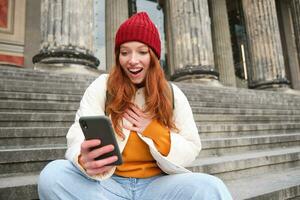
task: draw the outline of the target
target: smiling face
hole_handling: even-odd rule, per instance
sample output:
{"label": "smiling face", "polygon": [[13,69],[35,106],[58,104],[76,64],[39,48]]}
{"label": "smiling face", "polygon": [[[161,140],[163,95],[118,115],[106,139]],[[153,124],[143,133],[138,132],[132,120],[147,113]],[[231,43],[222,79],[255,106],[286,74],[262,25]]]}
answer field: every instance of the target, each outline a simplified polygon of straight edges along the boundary
{"label": "smiling face", "polygon": [[125,72],[126,74],[132,82],[133,83],[137,85],[139,84],[143,84],[147,73],[150,66],[150,56],[149,47],[146,45],[140,42],[132,41],[133,42],[128,42],[124,43],[120,46],[120,50],[119,61],[122,68]]}

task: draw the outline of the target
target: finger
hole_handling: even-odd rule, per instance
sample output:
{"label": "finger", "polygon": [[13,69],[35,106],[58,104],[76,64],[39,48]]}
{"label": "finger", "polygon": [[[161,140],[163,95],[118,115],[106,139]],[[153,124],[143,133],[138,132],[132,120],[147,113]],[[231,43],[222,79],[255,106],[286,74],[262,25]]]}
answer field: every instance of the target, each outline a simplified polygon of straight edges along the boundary
{"label": "finger", "polygon": [[124,124],[123,127],[124,128],[131,131],[140,132],[140,128],[132,126],[130,126],[126,124]]}
{"label": "finger", "polygon": [[101,174],[110,170],[114,167],[112,166],[104,166],[104,167],[97,169],[89,169],[85,171],[90,175],[96,175]]}
{"label": "finger", "polygon": [[124,118],[130,122],[131,123],[135,125],[138,125],[139,124],[137,120],[136,120],[126,113],[124,114]]}
{"label": "finger", "polygon": [[87,156],[89,160],[90,158],[91,160],[96,158],[100,156],[110,152],[114,150],[114,146],[112,145],[108,145],[101,147],[91,151],[92,152],[89,152]]}
{"label": "finger", "polygon": [[90,148],[100,145],[101,141],[98,139],[95,139],[91,140],[85,140],[81,145],[81,153],[84,153],[82,154],[90,152]]}
{"label": "finger", "polygon": [[127,109],[126,112],[128,115],[138,121],[139,119],[140,121],[140,116],[137,114],[131,109]]}
{"label": "finger", "polygon": [[147,116],[148,115],[144,114],[142,110],[136,106],[134,105],[133,105],[129,108],[131,108],[133,112],[137,114],[139,117],[143,117],[146,118]]}
{"label": "finger", "polygon": [[105,166],[106,165],[108,165],[118,160],[118,157],[116,156],[110,156],[110,157],[99,160],[96,160],[86,163],[85,168],[86,166],[86,170],[89,170],[101,168]]}
{"label": "finger", "polygon": [[86,159],[84,158],[83,154],[80,154],[78,158],[78,160],[79,164],[85,168]]}

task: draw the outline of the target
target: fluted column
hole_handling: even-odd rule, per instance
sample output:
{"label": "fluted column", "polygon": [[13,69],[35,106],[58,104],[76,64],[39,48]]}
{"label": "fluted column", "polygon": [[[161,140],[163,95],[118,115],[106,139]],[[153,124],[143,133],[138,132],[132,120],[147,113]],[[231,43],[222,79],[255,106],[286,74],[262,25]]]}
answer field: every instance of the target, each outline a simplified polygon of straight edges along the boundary
{"label": "fluted column", "polygon": [[188,0],[184,1],[178,0],[167,0],[166,4],[168,8],[164,9],[168,11],[166,19],[168,24],[172,24],[170,32],[167,36],[171,38],[171,43],[173,60],[172,58],[173,69],[172,79],[178,81],[187,81],[210,80],[218,80],[218,74],[214,67],[214,59],[211,32],[211,25],[207,0]]}
{"label": "fluted column", "polygon": [[166,75],[169,77],[174,74],[175,70],[175,61],[174,45],[174,40],[173,35],[171,30],[172,28],[172,14],[170,11],[170,1],[160,0],[158,0],[159,6],[163,8],[164,16],[164,23],[165,29],[164,27],[166,38],[167,60],[167,65],[169,74]]}
{"label": "fluted column", "polygon": [[228,18],[227,11],[226,0],[210,0],[211,13],[212,17],[212,33],[215,65],[220,75],[219,76],[220,82],[224,85],[229,86],[236,87],[236,82],[234,66],[232,51],[230,33]]}
{"label": "fluted column", "polygon": [[41,21],[42,41],[40,53],[33,57],[33,63],[57,63],[61,64],[66,63],[79,64],[95,68],[99,65],[99,61],[93,54],[93,0],[41,0]]}
{"label": "fluted column", "polygon": [[106,69],[109,70],[112,66],[114,63],[114,50],[115,34],[121,23],[127,19],[129,14],[128,13],[128,0],[105,0],[105,27],[106,33],[105,31],[106,37]]}
{"label": "fluted column", "polygon": [[[294,32],[295,41],[297,50],[298,59],[298,63],[300,63],[300,0],[291,0],[290,2],[290,6],[292,17]],[[297,81],[297,83],[292,84],[298,86],[293,88],[296,89],[300,90],[300,80],[299,76],[300,76],[299,72],[300,70],[300,66],[298,65],[299,66],[294,66],[292,67],[296,69],[291,69],[291,71],[296,71],[299,73],[293,75],[297,77],[295,79],[294,77],[294,82]],[[291,77],[293,78],[293,76]]]}
{"label": "fluted column", "polygon": [[250,53],[251,65],[252,65],[249,71],[249,87],[254,88],[263,88],[286,87],[289,82],[286,77],[283,54],[278,23],[276,9],[275,4],[275,0],[242,0],[248,39],[248,44]]}

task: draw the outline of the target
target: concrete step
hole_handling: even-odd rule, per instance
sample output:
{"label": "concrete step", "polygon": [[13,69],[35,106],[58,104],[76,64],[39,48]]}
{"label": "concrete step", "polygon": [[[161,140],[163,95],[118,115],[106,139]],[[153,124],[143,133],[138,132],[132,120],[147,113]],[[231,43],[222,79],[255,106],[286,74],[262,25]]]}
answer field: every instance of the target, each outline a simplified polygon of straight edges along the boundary
{"label": "concrete step", "polygon": [[67,77],[66,78],[60,77],[61,78],[50,76],[27,76],[23,74],[15,74],[15,76],[4,76],[4,75],[0,73],[0,80],[8,81],[12,81],[16,83],[17,84],[26,83],[24,84],[33,83],[40,83],[43,85],[49,84],[52,85],[52,84],[57,85],[57,84],[64,85],[71,87],[73,85],[81,85],[81,87],[87,87],[93,80],[97,78],[97,77],[92,78],[94,79],[86,80],[77,78],[71,78],[71,79]]}
{"label": "concrete step", "polygon": [[[250,115],[247,113],[243,113],[239,115],[235,114],[226,114],[222,113],[221,115],[217,114],[212,114],[208,115],[203,113],[198,114],[203,109],[198,107],[193,109],[194,115],[195,120],[202,122],[224,122],[239,121],[243,122],[258,121],[270,122],[271,121],[299,121],[300,117],[300,110],[290,110],[288,117],[285,112],[280,112],[285,115],[279,116],[280,110],[277,113],[276,110],[269,110],[277,115],[270,115],[265,112],[265,114],[258,114],[256,116]],[[0,112],[11,112],[9,111],[17,112],[28,112],[32,111],[49,112],[57,112],[70,111],[75,112],[79,106],[79,102],[73,103],[75,102],[62,102],[64,103],[59,102],[47,101],[48,102],[37,100],[33,101],[19,100],[0,100]],[[254,114],[253,110],[249,109],[249,113]],[[238,110],[240,109],[230,109],[233,110]],[[260,113],[263,111],[259,109]],[[298,111],[299,115],[296,115]]]}
{"label": "concrete step", "polygon": [[22,80],[24,81],[18,81],[7,79],[0,79],[0,85],[7,86],[12,87],[10,88],[24,87],[28,87],[36,89],[39,88],[43,88],[52,89],[54,90],[62,88],[70,90],[79,90],[84,91],[87,87],[86,85],[78,84],[80,83],[70,84],[62,84],[54,82],[52,83],[44,82],[32,81],[28,81]]}
{"label": "concrete step", "polygon": [[[216,175],[220,177],[225,180],[240,179],[238,178],[249,177],[255,175],[278,170],[283,170],[290,167],[294,167],[299,166],[300,162],[300,147],[296,146],[298,147],[281,148],[269,150],[258,151],[254,151],[242,153],[238,153],[234,155],[230,155],[218,157],[213,157],[199,158],[194,161],[188,168],[193,171],[198,172],[202,172]],[[201,157],[201,151],[200,154]]]}
{"label": "concrete step", "polygon": [[227,95],[234,95],[234,97],[240,97],[246,94],[246,95],[251,96],[251,95],[255,96],[268,97],[275,97],[276,99],[281,96],[287,96],[297,98],[299,101],[300,95],[299,97],[299,92],[295,90],[286,91],[280,91],[260,90],[250,89],[244,88],[222,87],[218,87],[203,85],[196,83],[192,83],[172,82],[175,84],[179,87],[184,89],[184,91],[190,94],[205,95],[216,95],[221,94],[223,97]]}
{"label": "concrete step", "polygon": [[205,157],[231,155],[239,153],[262,150],[267,150],[279,148],[295,147],[300,146],[300,130],[298,133],[290,134],[265,135],[257,136],[238,137],[232,138],[220,138],[202,139],[202,150],[198,158]]}
{"label": "concrete step", "polygon": [[82,77],[78,75],[74,77],[67,74],[67,76],[63,76],[58,74],[52,73],[45,75],[46,74],[33,73],[18,71],[20,72],[2,72],[0,69],[0,79],[8,79],[18,81],[26,80],[42,82],[53,83],[53,82],[58,83],[64,84],[79,83],[82,85],[86,85],[86,86],[92,82],[95,78],[98,78],[96,76]]}
{"label": "concrete step", "polygon": [[189,102],[191,107],[203,107],[222,108],[234,108],[253,109],[267,109],[286,110],[295,110],[299,111],[300,107],[299,105],[278,105],[270,103],[268,104],[244,104],[243,102],[237,103],[224,103],[206,102],[192,101],[190,102]]}
{"label": "concrete step", "polygon": [[38,199],[37,187],[37,183],[39,172],[34,172],[36,173],[24,173],[12,174],[4,175],[0,176],[0,199],[3,200],[21,200]]}
{"label": "concrete step", "polygon": [[266,97],[258,95],[246,95],[235,97],[234,94],[230,95],[224,96],[217,94],[211,94],[200,96],[202,95],[195,95],[191,94],[187,94],[187,97],[189,101],[194,101],[209,102],[228,103],[243,102],[249,104],[254,104],[252,103],[260,104],[264,104],[268,103],[269,99],[272,99],[271,103],[276,104],[283,104],[281,103],[288,104],[299,104],[299,99],[288,95],[284,98],[284,96],[280,96],[275,100],[273,102],[273,97]]}
{"label": "concrete step", "polygon": [[275,101],[270,97],[262,100],[249,97],[245,96],[246,97],[244,98],[248,100],[239,99],[234,99],[234,97],[231,97],[233,101],[227,100],[229,101],[219,101],[218,99],[226,98],[221,96],[217,97],[212,97],[211,99],[207,98],[202,98],[198,96],[196,97],[198,98],[193,98],[192,95],[188,95],[189,104],[194,105],[198,103],[208,103],[208,105],[227,105],[236,104],[240,105],[242,104],[249,105],[253,105],[253,108],[256,108],[256,106],[260,107],[263,105],[282,106],[290,107],[294,107],[299,106],[299,104],[300,100],[294,99],[288,99],[288,97],[283,97],[285,96],[280,97],[281,99],[282,100]]}
{"label": "concrete step", "polygon": [[42,145],[30,148],[7,149],[0,149],[0,174],[19,173],[31,172],[35,171],[39,171],[49,162],[53,160],[63,158],[66,150],[66,145],[62,146],[63,145],[51,146],[52,147],[46,146],[40,146]]}
{"label": "concrete step", "polygon": [[190,105],[193,107],[199,106],[200,107],[217,107],[231,108],[229,107],[237,108],[235,107],[248,108],[257,109],[259,108],[264,109],[268,109],[273,108],[277,110],[284,109],[284,108],[289,109],[291,109],[290,108],[299,110],[299,103],[296,102],[298,101],[295,101],[291,103],[287,103],[282,101],[280,102],[272,102],[270,98],[265,101],[267,102],[258,103],[254,101],[256,100],[246,102],[240,101],[225,102],[221,102],[205,100],[189,100]]}
{"label": "concrete step", "polygon": [[41,111],[45,112],[49,111],[53,112],[72,111],[72,113],[76,111],[79,107],[79,102],[75,103],[71,102],[59,102],[39,101],[29,101],[23,100],[19,101],[13,100],[0,100],[0,112],[7,111],[5,112],[12,111],[10,112],[27,111]]}
{"label": "concrete step", "polygon": [[207,107],[192,107],[193,113],[196,114],[222,114],[227,115],[227,114],[246,115],[300,115],[300,110],[296,110],[292,109],[288,110],[280,109],[267,109],[247,108],[225,108]]}
{"label": "concrete step", "polygon": [[266,104],[270,98],[272,103],[277,104],[283,104],[281,103],[290,104],[298,104],[299,102],[299,98],[297,95],[296,97],[288,94],[284,95],[280,94],[282,93],[277,94],[277,96],[273,95],[268,96],[260,94],[252,94],[246,93],[242,95],[238,95],[233,93],[224,94],[220,93],[196,94],[192,92],[188,91],[186,91],[183,87],[182,89],[183,91],[186,95],[189,101],[204,101],[224,103],[233,102],[241,102],[250,103],[252,104],[256,102],[258,104]]}
{"label": "concrete step", "polygon": [[8,85],[6,84],[4,85],[0,83],[0,91],[18,92],[33,93],[37,93],[56,94],[64,94],[79,95],[83,95],[84,91],[84,89],[75,89],[65,88],[62,86],[61,85],[56,87],[57,88],[53,87],[38,87],[38,85],[34,87],[19,85]]}
{"label": "concrete step", "polygon": [[[0,73],[1,79],[3,78],[22,79],[23,76],[25,80],[32,80],[41,81],[42,79],[46,79],[46,82],[58,82],[59,80],[64,81],[68,83],[73,81],[85,84],[86,82],[94,80],[98,75],[92,76],[94,75],[70,74],[58,74],[47,72],[36,71],[32,69],[21,69],[6,67],[2,65],[0,69]],[[257,96],[255,95],[259,94],[261,96],[269,96],[276,97],[281,95],[298,96],[291,94],[278,92],[253,90],[241,88],[223,87],[213,87],[205,86],[195,83],[188,83],[190,84],[174,82],[178,86],[185,89],[185,91],[193,93],[198,90],[200,94],[213,94],[218,93],[223,95],[228,94],[232,95],[232,93],[235,95],[240,96],[244,94]],[[30,79],[30,77],[33,78],[34,79]]]}
{"label": "concrete step", "polygon": [[[300,195],[300,167],[294,167],[287,170],[282,170],[278,172],[265,173],[264,175],[253,176],[225,182],[235,200],[239,200],[250,199],[248,200],[276,199],[281,200],[294,198]],[[39,172],[34,173],[22,174],[11,174],[8,176],[0,177],[0,199],[6,199],[23,200],[25,196],[29,199],[38,199],[37,188],[36,184],[38,179]],[[257,187],[258,184],[261,187]]]}
{"label": "concrete step", "polygon": [[9,101],[14,100],[24,100],[28,101],[37,100],[43,100],[57,102],[57,101],[62,102],[80,102],[81,98],[83,94],[74,95],[72,94],[52,94],[46,93],[26,92],[18,92],[4,91],[0,91],[0,99],[9,100]]}
{"label": "concrete step", "polygon": [[295,133],[299,132],[300,128],[300,124],[298,123],[285,123],[281,122],[283,123],[269,124],[245,124],[241,123],[231,124],[217,124],[213,125],[209,124],[205,124],[197,123],[198,130],[200,135],[200,137],[205,138],[231,137],[250,136],[265,135],[270,134],[276,134]]}
{"label": "concrete step", "polygon": [[0,127],[29,127],[27,126],[34,127],[66,127],[70,126],[73,122],[75,118],[75,114],[73,113],[23,113],[19,112],[15,113],[7,112],[0,112]]}
{"label": "concrete step", "polygon": [[[285,101],[289,96],[294,98],[297,97],[296,95],[286,94],[287,93],[281,94],[278,92],[264,91],[262,92],[254,90],[244,90],[240,89],[238,90],[231,88],[223,87],[225,88],[198,87],[200,86],[196,84],[191,84],[195,87],[191,88],[190,86],[184,85],[180,83],[174,83],[182,87],[185,92],[188,93],[189,98],[193,98],[195,91],[199,91],[201,95],[206,93],[213,95],[214,99],[222,99],[226,98],[226,93],[230,98],[231,102],[237,99],[239,101],[241,100],[246,101],[254,98],[255,102],[260,102],[258,98],[267,99],[267,101],[271,95],[272,97],[272,102],[276,102],[277,99],[280,102]],[[25,86],[42,85],[56,85],[64,83],[65,87],[69,87],[73,88],[75,87],[86,88],[92,80],[93,80],[97,77],[89,77],[88,80],[84,79],[84,81],[79,80],[80,76],[77,77],[67,76],[54,75],[50,73],[43,74],[39,76],[40,72],[33,72],[34,74],[31,79],[23,75],[19,75],[18,73],[12,72],[4,72],[12,75],[12,77],[7,75],[8,76],[4,76],[4,74],[2,79],[6,79],[13,78],[12,80],[5,80],[5,82],[9,82],[9,85],[15,84]],[[56,76],[60,77],[61,81],[55,79]],[[223,98],[216,98],[218,94]],[[67,79],[71,77],[72,78],[71,82]],[[24,80],[19,78],[24,76]],[[45,79],[45,81],[41,81],[41,78]],[[197,96],[200,95],[196,92]],[[283,94],[285,97],[283,100]],[[239,98],[234,98],[235,96]]]}
{"label": "concrete step", "polygon": [[227,185],[232,195],[234,200],[242,200],[246,199],[251,200],[265,200],[269,199],[276,200],[299,199],[300,195],[300,168],[298,165],[297,167],[289,168],[282,170],[274,172],[267,172],[263,174],[259,175],[255,175],[250,177],[238,179],[230,181],[226,181],[226,185]]}
{"label": "concrete step", "polygon": [[[83,86],[79,84],[63,85],[55,83],[43,83],[32,81],[21,81],[17,82],[13,80],[2,80],[2,84],[0,79],[1,86],[0,89],[6,90],[19,91],[23,90],[28,92],[32,91],[43,92],[47,91],[47,92],[60,94],[67,90],[69,91],[73,91],[78,94],[83,94],[84,90],[87,86]],[[242,100],[238,99],[236,103],[243,102],[240,106],[253,107],[252,105],[255,104],[256,107],[267,108],[274,108],[274,105],[279,106],[277,105],[283,106],[286,108],[290,108],[299,107],[300,104],[295,101],[287,102],[283,102],[282,98],[283,99],[287,99],[287,97],[284,98],[280,97],[281,101],[276,103],[272,98],[272,104],[270,104],[269,98],[264,99],[264,102],[260,102],[259,99],[252,99],[247,96]],[[234,99],[231,95],[231,101],[217,102],[213,99],[223,99],[221,98],[203,99],[198,97],[194,99],[192,95],[188,95],[190,100],[191,105],[196,105],[204,107],[222,107],[235,106],[240,104],[233,104]],[[244,99],[248,99],[248,103],[246,100]]]}
{"label": "concrete step", "polygon": [[231,114],[226,115],[214,114],[206,115],[208,114],[194,114],[194,118],[196,122],[207,124],[205,123],[214,123],[212,124],[221,123],[223,124],[228,123],[232,123],[255,124],[260,123],[260,124],[264,123],[291,122],[293,123],[300,122],[300,115],[271,115],[235,115]]}
{"label": "concrete step", "polygon": [[61,74],[52,72],[42,71],[35,70],[31,68],[16,68],[3,66],[3,64],[1,64],[0,69],[0,76],[13,78],[16,77],[20,78],[23,77],[27,80],[30,80],[31,77],[36,78],[43,78],[58,81],[56,80],[75,81],[83,81],[81,82],[92,80],[96,77],[98,77],[98,75],[86,74]]}
{"label": "concrete step", "polygon": [[93,81],[84,81],[86,82],[80,81],[75,81],[77,80],[71,81],[65,81],[61,82],[60,80],[55,81],[55,80],[50,81],[44,80],[24,79],[17,79],[9,77],[7,78],[1,78],[0,81],[1,84],[6,84],[14,86],[18,86],[20,85],[30,87],[36,87],[40,85],[40,87],[50,87],[54,88],[58,86],[63,86],[64,88],[73,89],[84,89],[88,87],[92,82]]}
{"label": "concrete step", "polygon": [[[286,102],[286,103],[294,101],[298,102],[300,98],[300,94],[298,90],[296,94],[286,93],[278,91],[279,92],[275,92],[264,90],[256,90],[252,91],[248,89],[249,90],[242,90],[240,87],[241,90],[235,91],[237,90],[212,90],[211,91],[209,87],[202,88],[197,86],[195,86],[195,88],[191,90],[191,89],[185,87],[181,87],[181,90],[186,94],[187,98],[193,100],[210,99],[213,101],[217,101],[221,102],[225,101],[229,101],[230,98],[232,98],[232,101],[236,101],[243,100],[248,101],[254,99],[255,99],[260,103],[266,100],[267,99],[274,99],[273,103],[274,102]],[[282,97],[286,97],[287,98],[282,98]]]}
{"label": "concrete step", "polygon": [[[26,91],[17,92],[1,91],[0,94],[0,99],[23,99],[42,100],[46,99],[52,101],[56,101],[60,100],[65,101],[75,101],[79,102],[84,91],[77,91],[77,95],[68,94],[70,95],[60,94],[61,93],[67,93],[71,92],[61,88],[56,91],[59,94],[53,94],[53,90],[50,91],[46,89],[38,88],[39,92],[44,92],[42,93],[38,93],[30,88],[22,88]],[[284,112],[285,110],[289,110],[290,112],[294,112],[299,113],[300,109],[297,107],[289,105],[274,105],[270,104],[266,105],[259,105],[243,104],[245,103],[240,104],[226,103],[204,102],[191,102],[191,106],[197,108],[201,113],[201,109],[205,109],[205,108],[213,110],[227,109],[234,110],[238,108],[245,110],[252,110],[256,109],[257,110],[261,109],[264,112],[270,112],[265,110],[267,109],[272,111],[275,110],[280,112]],[[50,93],[43,93],[48,92]]]}
{"label": "concrete step", "polygon": [[70,127],[2,127],[0,130],[0,149],[24,148],[29,147],[33,147],[39,145],[43,146],[50,145],[48,146],[61,145],[65,145],[66,143],[66,137],[65,137],[69,128]]}

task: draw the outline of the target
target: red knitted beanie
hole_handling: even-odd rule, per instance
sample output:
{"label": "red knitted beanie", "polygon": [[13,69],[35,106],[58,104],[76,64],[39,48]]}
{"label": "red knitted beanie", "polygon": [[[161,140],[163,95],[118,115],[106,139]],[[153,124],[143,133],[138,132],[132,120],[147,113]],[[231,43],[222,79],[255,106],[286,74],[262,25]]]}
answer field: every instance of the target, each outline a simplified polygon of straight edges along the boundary
{"label": "red knitted beanie", "polygon": [[116,34],[115,41],[115,50],[119,49],[121,44],[131,41],[138,41],[143,43],[149,46],[154,52],[157,56],[159,60],[160,59],[161,47],[161,42],[160,40],[158,31],[154,24],[150,19],[147,13],[145,12],[139,12],[131,17],[121,24]]}

